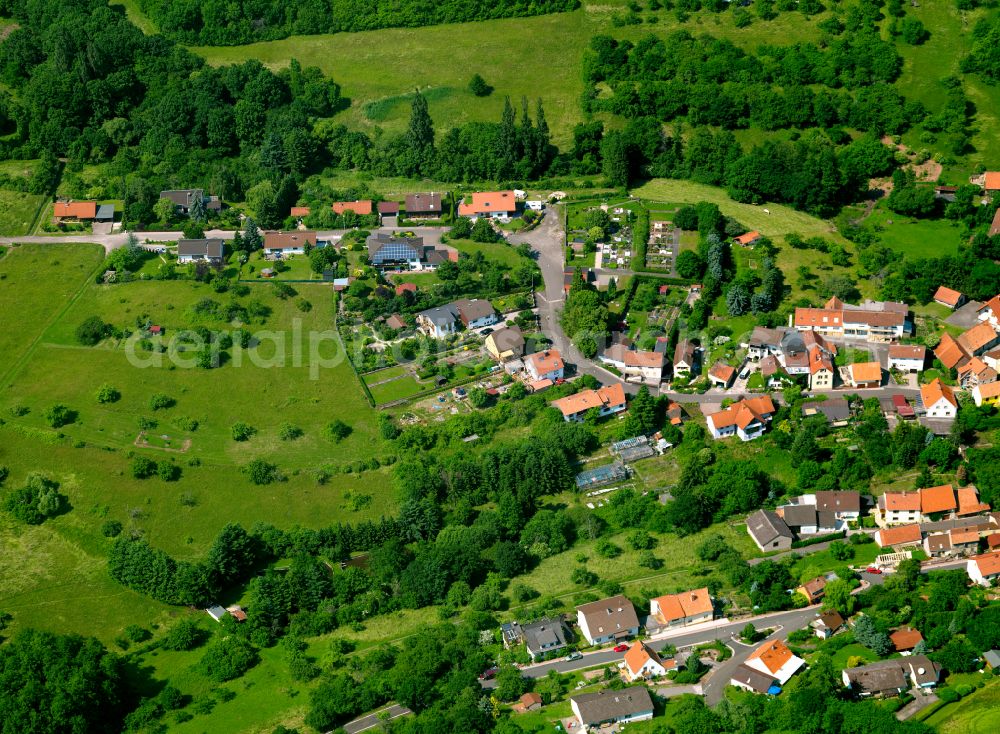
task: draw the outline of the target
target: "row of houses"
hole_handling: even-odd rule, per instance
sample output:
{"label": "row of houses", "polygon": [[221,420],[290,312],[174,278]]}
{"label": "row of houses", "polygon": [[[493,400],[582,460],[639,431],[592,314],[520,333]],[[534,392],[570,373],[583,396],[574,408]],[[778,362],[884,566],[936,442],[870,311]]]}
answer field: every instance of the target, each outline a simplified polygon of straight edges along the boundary
{"label": "row of houses", "polygon": [[[349,211],[361,216],[368,216],[377,212],[380,216],[403,216],[410,220],[427,219],[440,219],[443,214],[442,194],[435,192],[417,193],[407,195],[402,206],[396,201],[384,201],[374,202],[370,200],[340,201],[331,203],[331,212],[341,215]],[[301,218],[309,216],[312,211],[310,207],[296,206],[290,209],[290,217]]]}
{"label": "row of houses", "polygon": [[416,314],[416,321],[419,329],[429,336],[442,339],[459,332],[459,323],[467,329],[476,329],[490,326],[497,323],[498,317],[491,303],[484,299],[461,299],[447,304],[422,311]]}
{"label": "row of houses", "polygon": [[900,302],[865,301],[859,305],[846,304],[836,296],[826,302],[822,308],[798,307],[790,318],[790,325],[800,331],[815,331],[825,336],[874,342],[893,342],[913,333],[913,323],[910,318],[908,305]]}
{"label": "row of houses", "polygon": [[747,520],[747,532],[761,551],[789,550],[795,540],[808,536],[834,533],[844,530],[849,522],[857,521],[861,517],[862,509],[860,493],[851,491],[821,491],[799,496],[788,504],[778,507],[774,511],[760,510],[750,515]]}
{"label": "row of houses", "polygon": [[915,490],[911,492],[888,492],[878,497],[875,508],[874,517],[876,524],[883,528],[898,525],[929,522],[981,514],[990,511],[990,506],[980,501],[977,488],[973,485],[957,488],[949,484]]}
{"label": "row of houses", "polygon": [[[310,248],[328,246],[329,242],[318,239],[317,233],[312,231],[264,231],[263,236],[263,252],[268,259],[278,259],[289,256],[305,254]],[[203,262],[219,265],[223,262],[224,252],[224,241],[220,238],[204,238],[200,239],[180,239],[177,244],[178,263]]]}

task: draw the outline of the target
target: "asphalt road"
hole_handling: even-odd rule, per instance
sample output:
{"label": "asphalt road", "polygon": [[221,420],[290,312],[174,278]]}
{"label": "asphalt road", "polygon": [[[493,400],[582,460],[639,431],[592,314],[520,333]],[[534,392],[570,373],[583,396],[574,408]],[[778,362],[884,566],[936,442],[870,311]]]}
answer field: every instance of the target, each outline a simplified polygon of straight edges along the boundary
{"label": "asphalt road", "polygon": [[385,708],[354,720],[346,724],[342,727],[347,734],[358,734],[361,732],[372,729],[385,719],[393,719],[413,713],[407,708],[397,704],[393,704]]}

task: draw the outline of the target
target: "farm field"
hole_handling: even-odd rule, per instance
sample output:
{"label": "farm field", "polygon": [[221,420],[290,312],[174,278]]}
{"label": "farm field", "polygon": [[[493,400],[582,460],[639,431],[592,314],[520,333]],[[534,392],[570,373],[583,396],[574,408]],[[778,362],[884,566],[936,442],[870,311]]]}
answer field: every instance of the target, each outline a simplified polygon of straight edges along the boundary
{"label": "farm field", "polygon": [[948,219],[923,220],[899,215],[878,206],[864,222],[875,226],[880,230],[878,236],[883,245],[909,258],[938,257],[957,254],[962,241],[962,230],[959,224]]}
{"label": "farm field", "polygon": [[29,234],[39,209],[46,197],[5,189],[0,189],[0,236],[16,236]]}

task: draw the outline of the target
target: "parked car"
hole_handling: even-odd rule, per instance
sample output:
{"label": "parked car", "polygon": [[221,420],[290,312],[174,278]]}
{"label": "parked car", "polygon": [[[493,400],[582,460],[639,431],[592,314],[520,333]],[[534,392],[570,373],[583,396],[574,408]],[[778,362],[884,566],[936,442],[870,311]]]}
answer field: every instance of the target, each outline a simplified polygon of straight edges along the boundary
{"label": "parked car", "polygon": [[494,330],[491,328],[485,328],[479,333],[484,336],[492,334]]}
{"label": "parked car", "polygon": [[489,668],[479,675],[479,680],[488,680],[493,679],[496,675],[499,670],[495,667]]}
{"label": "parked car", "polygon": [[884,572],[879,568],[874,566],[869,567],[864,570],[870,574],[880,575]]}
{"label": "parked car", "polygon": [[623,643],[614,647],[613,650],[614,652],[619,653],[627,651],[629,649],[629,645]]}
{"label": "parked car", "polygon": [[578,651],[574,651],[566,656],[566,661],[572,661],[580,659],[584,656]]}

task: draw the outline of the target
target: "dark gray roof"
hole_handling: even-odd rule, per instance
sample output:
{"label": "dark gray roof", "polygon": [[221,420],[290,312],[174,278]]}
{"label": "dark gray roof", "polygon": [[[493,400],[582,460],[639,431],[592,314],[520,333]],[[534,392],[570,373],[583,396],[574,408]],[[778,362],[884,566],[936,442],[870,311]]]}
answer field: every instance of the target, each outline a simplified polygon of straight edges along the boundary
{"label": "dark gray roof", "polygon": [[577,612],[582,613],[593,636],[598,637],[603,637],[639,627],[639,620],[632,602],[622,594],[610,598],[589,603],[576,607]]}
{"label": "dark gray roof", "polygon": [[986,652],[983,655],[984,660],[993,668],[1000,667],[1000,651],[994,649]]}
{"label": "dark gray roof", "polygon": [[791,531],[783,520],[771,511],[761,510],[749,516],[747,520],[748,529],[758,544],[763,545],[769,544],[779,537],[783,537],[791,539],[794,537]]}
{"label": "dark gray roof", "polygon": [[975,530],[982,532],[991,530],[996,528],[991,519],[991,515],[978,515],[961,518],[942,520],[920,524],[922,532],[926,534],[960,529]]}
{"label": "dark gray roof", "polygon": [[847,420],[851,414],[849,405],[845,399],[841,398],[834,398],[825,401],[805,404],[803,408],[812,408],[825,417],[830,422],[834,422]]}
{"label": "dark gray roof", "polygon": [[200,196],[201,197],[206,209],[216,211],[221,209],[221,200],[216,196],[205,196],[203,189],[186,189],[184,190],[168,190],[160,192],[160,199],[168,199],[178,206],[189,209],[195,199]]}
{"label": "dark gray roof", "polygon": [[114,204],[102,204],[97,207],[95,219],[100,220],[113,220],[115,211],[115,207]]}
{"label": "dark gray roof", "polygon": [[940,677],[941,666],[924,655],[912,655],[903,659],[908,666],[910,675],[915,679],[917,685],[925,685],[929,683],[937,683]]}
{"label": "dark gray roof", "polygon": [[776,684],[776,679],[772,676],[755,669],[744,664],[740,664],[734,672],[731,679],[739,682],[749,687],[750,689],[759,693],[767,693],[772,685]]}
{"label": "dark gray roof", "polygon": [[413,259],[420,259],[424,248],[422,237],[403,237],[381,232],[372,234],[367,238],[366,243],[368,250],[369,258],[374,258],[379,251],[390,244],[399,244],[408,247],[413,253]]}
{"label": "dark gray roof", "polygon": [[858,692],[877,694],[885,692],[903,690],[908,688],[906,677],[907,672],[901,659],[876,662],[868,665],[851,668],[845,670],[852,689]]}
{"label": "dark gray roof", "polygon": [[444,306],[436,307],[422,311],[417,315],[432,322],[432,323],[441,325],[454,323],[458,317],[458,313],[453,304],[445,304]]}
{"label": "dark gray roof", "polygon": [[798,353],[807,351],[802,334],[795,330],[786,331],[781,340],[781,348],[783,352],[790,353]]}
{"label": "dark gray roof", "polygon": [[408,214],[438,214],[442,212],[441,195],[438,193],[419,193],[407,195],[405,201],[405,209]]}
{"label": "dark gray roof", "polygon": [[758,326],[753,329],[749,342],[749,346],[767,346],[777,348],[781,343],[785,333],[784,329],[774,329]]}
{"label": "dark gray roof", "polygon": [[817,526],[823,528],[835,527],[837,520],[836,513],[829,511],[819,511],[816,513],[817,517]]}
{"label": "dark gray roof", "polygon": [[575,702],[585,726],[593,726],[605,722],[610,722],[648,712],[653,713],[653,704],[647,689],[644,685],[618,690],[603,690],[593,693],[572,696],[571,701]]}
{"label": "dark gray roof", "polygon": [[547,618],[538,621],[521,625],[522,636],[528,648],[535,651],[545,648],[550,649],[567,645],[566,632],[561,620],[553,618]]}
{"label": "dark gray roof", "polygon": [[220,239],[182,239],[178,241],[177,250],[178,256],[187,255],[201,257],[221,258],[223,255],[223,241]]}
{"label": "dark gray roof", "polygon": [[441,249],[437,249],[429,245],[424,247],[424,260],[427,264],[438,265],[449,260],[449,254],[447,250]]}
{"label": "dark gray roof", "polygon": [[497,329],[490,337],[499,352],[512,351],[523,352],[525,341],[520,329],[517,326]]}
{"label": "dark gray roof", "polygon": [[789,528],[805,526],[812,526],[816,525],[817,519],[816,507],[812,505],[788,505],[781,508],[784,522]]}

